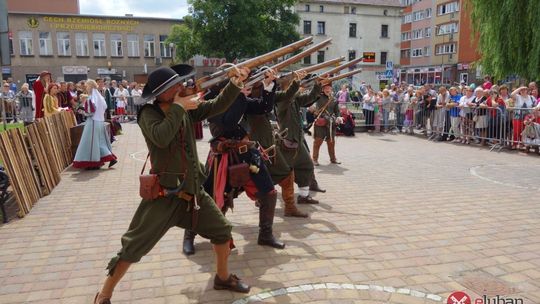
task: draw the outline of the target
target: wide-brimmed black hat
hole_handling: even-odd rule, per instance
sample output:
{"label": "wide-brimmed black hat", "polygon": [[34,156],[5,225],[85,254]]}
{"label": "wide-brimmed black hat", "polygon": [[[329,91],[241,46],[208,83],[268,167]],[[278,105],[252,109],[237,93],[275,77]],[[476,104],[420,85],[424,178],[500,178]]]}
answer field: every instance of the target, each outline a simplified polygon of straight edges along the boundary
{"label": "wide-brimmed black hat", "polygon": [[180,64],[170,67],[161,67],[153,71],[149,74],[147,83],[144,87],[141,97],[147,100],[150,100],[156,97],[178,83],[181,83],[195,75],[195,70],[192,66],[185,64]]}

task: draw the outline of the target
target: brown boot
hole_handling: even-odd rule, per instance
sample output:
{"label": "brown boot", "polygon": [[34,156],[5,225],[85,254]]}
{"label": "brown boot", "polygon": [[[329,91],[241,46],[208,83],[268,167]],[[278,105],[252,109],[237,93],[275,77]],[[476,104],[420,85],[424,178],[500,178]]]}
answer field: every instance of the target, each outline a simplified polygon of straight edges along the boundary
{"label": "brown boot", "polygon": [[300,204],[319,204],[319,202],[320,201],[316,200],[310,196],[303,197],[299,195],[297,199],[297,203]]}
{"label": "brown boot", "polygon": [[313,173],[312,179],[310,183],[310,185],[309,190],[312,191],[324,193],[326,192],[326,190],[319,187],[318,183]]}
{"label": "brown boot", "polygon": [[331,140],[333,141],[327,141],[328,152],[329,154],[330,160],[332,164],[341,164],[341,162],[337,161],[335,153],[335,139]]}
{"label": "brown boot", "polygon": [[291,171],[290,175],[279,183],[282,190],[282,196],[284,203],[285,207],[284,212],[284,216],[289,217],[298,217],[307,218],[308,214],[300,211],[296,206],[295,202],[294,191],[294,171]]}
{"label": "brown boot", "polygon": [[319,151],[322,144],[324,140],[321,138],[314,138],[313,145],[312,157],[314,165],[317,166],[319,165],[318,161],[319,155]]}
{"label": "brown boot", "polygon": [[110,298],[108,298],[102,299],[98,301],[99,295],[99,291],[96,295],[93,303],[96,304],[111,304]]}

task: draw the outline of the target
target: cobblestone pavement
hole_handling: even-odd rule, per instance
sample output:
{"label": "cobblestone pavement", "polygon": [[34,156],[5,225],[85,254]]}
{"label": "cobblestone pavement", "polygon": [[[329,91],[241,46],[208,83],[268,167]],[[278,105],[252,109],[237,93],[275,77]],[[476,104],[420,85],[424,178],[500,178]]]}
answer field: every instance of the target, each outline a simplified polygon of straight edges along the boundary
{"label": "cobblestone pavement", "polygon": [[[235,225],[233,232],[239,250],[230,257],[230,269],[254,286],[249,296],[212,290],[213,253],[209,242],[201,238],[196,241],[197,254],[189,259],[181,254],[182,229],[171,229],[149,255],[131,269],[116,290],[112,303],[238,303],[257,302],[280,303],[443,303],[452,291],[461,290],[476,298],[485,293],[523,299],[525,303],[540,303],[540,158],[508,153],[497,153],[474,147],[432,142],[405,135],[369,135],[364,133],[352,138],[338,138],[337,153],[342,165],[330,165],[324,146],[316,173],[320,184],[329,191],[316,195],[321,205],[304,207],[312,213],[311,219],[283,218],[281,205],[276,212],[275,234],[288,244],[284,251],[257,246],[257,209],[243,196],[237,201],[235,211],[227,216]],[[113,146],[120,160],[115,169],[83,172],[69,169],[63,173],[62,181],[52,194],[42,199],[27,217],[0,227],[0,303],[90,303],[104,279],[106,264],[120,247],[120,237],[125,231],[138,204],[138,174],[146,153],[144,141],[136,124],[125,124],[124,133]],[[205,159],[208,148],[206,141],[200,141],[200,159]]]}

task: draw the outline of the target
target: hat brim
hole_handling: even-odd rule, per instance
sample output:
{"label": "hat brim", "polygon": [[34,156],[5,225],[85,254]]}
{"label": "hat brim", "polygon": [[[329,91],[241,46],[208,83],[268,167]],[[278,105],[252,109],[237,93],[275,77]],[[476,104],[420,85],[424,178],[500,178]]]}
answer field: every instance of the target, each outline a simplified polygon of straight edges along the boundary
{"label": "hat brim", "polygon": [[177,73],[178,76],[171,80],[171,81],[164,85],[158,90],[154,92],[151,91],[149,86],[145,86],[141,95],[142,98],[148,101],[154,99],[158,96],[166,91],[178,83],[182,83],[186,80],[196,75],[195,69],[189,65],[181,64],[170,67]]}
{"label": "hat brim", "polygon": [[153,99],[160,95],[175,85],[179,83],[183,82],[184,79],[182,79],[178,76],[177,76],[166,84],[167,85],[163,85],[158,91],[152,92],[149,86],[145,86],[141,95],[142,98],[148,101]]}

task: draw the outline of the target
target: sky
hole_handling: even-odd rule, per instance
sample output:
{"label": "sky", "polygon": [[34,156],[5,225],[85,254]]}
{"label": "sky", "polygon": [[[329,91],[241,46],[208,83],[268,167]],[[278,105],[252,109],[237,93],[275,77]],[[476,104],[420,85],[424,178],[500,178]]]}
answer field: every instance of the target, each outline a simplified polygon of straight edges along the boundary
{"label": "sky", "polygon": [[178,19],[183,17],[188,14],[188,9],[187,0],[113,0],[79,0],[80,10],[80,14],[91,15],[123,16],[126,14],[132,14],[138,17],[150,17],[171,18]]}

